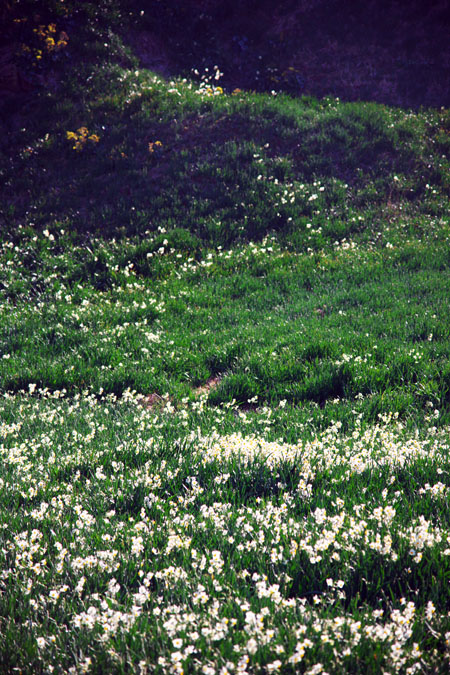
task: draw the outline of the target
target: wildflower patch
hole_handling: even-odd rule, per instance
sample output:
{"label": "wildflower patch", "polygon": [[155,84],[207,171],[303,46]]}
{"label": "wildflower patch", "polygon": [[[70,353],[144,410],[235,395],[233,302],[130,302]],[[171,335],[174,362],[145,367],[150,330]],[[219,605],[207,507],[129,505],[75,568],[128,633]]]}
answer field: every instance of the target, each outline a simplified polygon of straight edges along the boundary
{"label": "wildflower patch", "polygon": [[[447,576],[450,571],[450,526],[446,504],[450,464],[448,427],[412,434],[390,415],[371,426],[357,425],[354,432],[346,435],[337,423],[310,439],[289,444],[236,430],[225,436],[205,432],[218,424],[240,425],[231,409],[207,409],[198,400],[168,415],[164,408],[141,409],[131,393],[124,397],[83,395],[74,399],[33,389],[29,396],[5,397],[0,405],[3,422],[0,431],[2,530],[0,604],[15,601],[16,612],[32,619],[25,638],[36,667],[47,668],[58,660],[67,672],[75,674],[98,668],[115,670],[119,652],[139,664],[140,672],[205,672],[230,673],[250,673],[257,669],[285,672],[301,663],[306,672],[346,672],[358,651],[392,673],[414,673],[425,665],[431,669],[450,656]],[[73,650],[63,649],[69,634]],[[9,506],[19,504],[11,520]],[[190,428],[180,435],[185,420]]]}

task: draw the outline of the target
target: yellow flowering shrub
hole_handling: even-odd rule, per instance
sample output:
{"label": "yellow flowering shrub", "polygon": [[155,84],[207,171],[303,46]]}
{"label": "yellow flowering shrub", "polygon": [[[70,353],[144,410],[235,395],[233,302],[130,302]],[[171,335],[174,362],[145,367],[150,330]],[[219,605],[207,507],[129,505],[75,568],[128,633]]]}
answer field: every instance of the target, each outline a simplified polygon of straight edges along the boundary
{"label": "yellow flowering shrub", "polygon": [[157,154],[162,151],[162,149],[163,145],[161,141],[158,140],[153,142],[149,142],[148,147],[149,153],[152,154]]}
{"label": "yellow flowering shrub", "polygon": [[101,138],[96,134],[89,134],[87,127],[83,127],[78,128],[76,132],[70,131],[66,131],[66,138],[71,141],[74,141],[72,148],[78,152],[81,152],[86,146],[89,142],[93,144],[97,144]]}
{"label": "yellow flowering shrub", "polygon": [[[66,47],[69,39],[67,34],[62,30],[57,38],[56,34],[57,30],[55,22],[47,25],[40,25],[36,28],[32,30],[40,39],[47,53],[58,51]],[[37,51],[41,51],[42,56],[42,49]]]}
{"label": "yellow flowering shrub", "polygon": [[23,54],[29,54],[34,58],[36,63],[40,61],[44,55],[55,54],[63,49],[68,45],[69,37],[65,31],[61,31],[58,33],[56,23],[51,23],[47,25],[41,24],[32,30],[36,37],[37,37],[38,41],[33,47],[26,44],[21,44],[21,50]]}

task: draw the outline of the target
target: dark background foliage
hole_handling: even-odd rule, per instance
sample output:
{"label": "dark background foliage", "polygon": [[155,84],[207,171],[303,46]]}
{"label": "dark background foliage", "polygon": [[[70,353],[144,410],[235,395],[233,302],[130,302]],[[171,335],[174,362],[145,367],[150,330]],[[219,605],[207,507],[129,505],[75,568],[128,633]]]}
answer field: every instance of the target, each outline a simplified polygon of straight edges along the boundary
{"label": "dark background foliage", "polygon": [[177,0],[103,0],[96,4],[55,0],[8,0],[2,9],[3,43],[0,49],[0,95],[27,92],[42,83],[43,74],[17,58],[17,45],[33,35],[33,26],[59,18],[59,25],[71,35],[70,51],[76,53],[76,32],[88,24],[103,31],[113,28],[120,33],[144,66],[167,75],[190,74],[191,69],[218,66],[224,73],[223,84],[230,89],[283,90],[295,95],[332,95],[347,100],[370,100],[403,107],[448,106],[450,98],[450,4],[445,0],[396,2],[392,0],[346,0],[280,0],[193,0],[181,3]]}

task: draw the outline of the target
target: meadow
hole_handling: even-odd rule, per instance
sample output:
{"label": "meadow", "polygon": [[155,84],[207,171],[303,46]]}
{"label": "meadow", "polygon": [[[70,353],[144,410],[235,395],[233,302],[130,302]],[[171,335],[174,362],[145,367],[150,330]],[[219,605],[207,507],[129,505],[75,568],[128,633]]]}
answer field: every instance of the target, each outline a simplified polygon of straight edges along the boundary
{"label": "meadow", "polygon": [[[447,673],[450,667],[450,315],[449,110],[406,110],[375,104],[222,89],[219,67],[170,79],[140,67],[108,2],[92,5],[47,3],[55,21],[36,33],[24,58],[50,62],[59,79],[56,87],[42,87],[17,124],[3,124],[0,163],[0,673],[111,673],[164,674],[349,673],[380,674]],[[49,35],[60,36],[63,28],[69,43],[45,52]]]}

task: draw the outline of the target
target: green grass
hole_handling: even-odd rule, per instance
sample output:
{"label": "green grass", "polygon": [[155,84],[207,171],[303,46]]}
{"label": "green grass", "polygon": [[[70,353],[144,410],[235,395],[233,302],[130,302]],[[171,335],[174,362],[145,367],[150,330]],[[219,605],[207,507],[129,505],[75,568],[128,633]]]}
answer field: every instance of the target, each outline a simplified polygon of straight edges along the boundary
{"label": "green grass", "polygon": [[[386,673],[447,673],[450,655],[449,582],[450,397],[450,236],[448,202],[448,110],[403,111],[373,104],[290,98],[284,95],[221,92],[211,74],[198,81],[170,81],[141,68],[118,36],[126,23],[121,3],[82,4],[72,15],[70,52],[53,65],[61,79],[55,91],[42,90],[17,128],[5,126],[0,167],[0,672],[47,673]],[[76,151],[66,133],[84,127],[100,137]]]}
{"label": "green grass", "polygon": [[30,385],[73,393],[81,387],[120,394],[127,389],[179,398],[193,396],[194,390],[214,376],[221,376],[220,385],[208,394],[211,405],[235,399],[241,405],[256,396],[261,404],[314,402],[327,410],[327,404],[340,398],[344,417],[348,417],[348,401],[362,399],[368,420],[376,420],[378,412],[399,412],[406,420],[422,416],[430,402],[442,409],[442,420],[448,420],[449,388],[449,301],[444,289],[449,285],[447,231],[441,226],[441,241],[434,241],[432,249],[422,244],[379,249],[346,246],[303,254],[281,247],[274,237],[259,244],[242,246],[232,251],[218,249],[207,252],[181,230],[142,239],[109,243],[98,239],[78,247],[66,233],[34,235],[24,231],[17,244],[8,241],[4,246],[3,284],[5,289],[0,334],[3,357],[0,363],[1,380],[6,391],[27,390]]}
{"label": "green grass", "polygon": [[[319,233],[316,238],[325,245],[349,235],[368,240],[379,233],[375,225],[390,209],[389,220],[402,213],[418,219],[438,217],[448,202],[448,161],[445,156],[449,125],[448,111],[430,111],[417,114],[368,103],[342,103],[333,99],[323,101],[295,100],[283,95],[274,98],[259,94],[209,95],[210,88],[180,80],[167,83],[149,71],[124,69],[112,64],[91,66],[75,66],[55,94],[46,92],[36,104],[35,115],[23,129],[9,136],[0,169],[3,183],[2,212],[4,220],[13,224],[27,219],[43,229],[67,221],[72,228],[112,236],[158,231],[158,227],[187,229],[205,244],[226,246],[262,238],[274,230],[299,250],[309,245],[308,221]],[[84,126],[101,139],[95,144],[87,142],[78,153],[65,135]]]}

